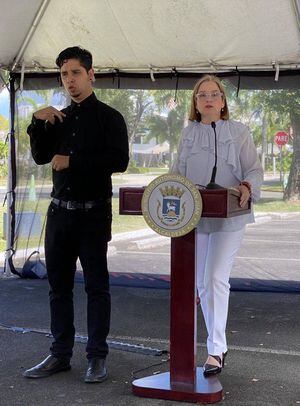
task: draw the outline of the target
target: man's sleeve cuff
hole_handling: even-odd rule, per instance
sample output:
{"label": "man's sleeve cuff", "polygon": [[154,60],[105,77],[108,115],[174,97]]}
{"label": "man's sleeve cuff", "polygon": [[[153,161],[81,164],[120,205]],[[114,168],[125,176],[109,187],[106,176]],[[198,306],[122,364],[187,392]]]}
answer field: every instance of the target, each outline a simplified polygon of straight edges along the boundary
{"label": "man's sleeve cuff", "polygon": [[79,157],[73,156],[75,155],[70,155],[69,158],[69,166],[70,170],[76,171],[80,169],[80,161]]}
{"label": "man's sleeve cuff", "polygon": [[45,127],[45,121],[43,120],[37,119],[33,114],[31,122],[32,126],[36,128],[40,128]]}

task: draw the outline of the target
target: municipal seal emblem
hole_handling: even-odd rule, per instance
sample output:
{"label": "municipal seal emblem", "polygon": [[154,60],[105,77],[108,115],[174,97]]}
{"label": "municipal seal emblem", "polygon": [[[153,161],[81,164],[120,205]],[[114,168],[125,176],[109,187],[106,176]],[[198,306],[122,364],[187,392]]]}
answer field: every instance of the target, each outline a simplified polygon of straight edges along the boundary
{"label": "municipal seal emblem", "polygon": [[162,235],[170,237],[176,237],[184,235],[195,228],[200,219],[202,211],[202,199],[200,193],[192,182],[183,176],[175,174],[169,174],[160,176],[151,182],[145,190],[142,200],[142,209],[143,215],[147,223],[153,230]]}

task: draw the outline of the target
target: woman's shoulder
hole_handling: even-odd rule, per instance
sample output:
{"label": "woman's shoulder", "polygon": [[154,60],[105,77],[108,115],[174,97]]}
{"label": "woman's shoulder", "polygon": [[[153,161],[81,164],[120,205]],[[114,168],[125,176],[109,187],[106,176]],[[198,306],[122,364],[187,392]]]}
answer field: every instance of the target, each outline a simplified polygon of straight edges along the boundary
{"label": "woman's shoulder", "polygon": [[232,137],[235,138],[240,138],[240,137],[244,138],[250,135],[250,131],[249,127],[242,123],[241,122],[230,119],[228,120],[228,124]]}
{"label": "woman's shoulder", "polygon": [[188,137],[196,128],[200,128],[199,122],[195,121],[190,121],[189,119],[187,126],[184,127],[182,131],[182,137]]}
{"label": "woman's shoulder", "polygon": [[238,131],[249,131],[249,127],[244,124],[240,122],[235,120],[229,119],[228,122],[229,126],[234,129]]}

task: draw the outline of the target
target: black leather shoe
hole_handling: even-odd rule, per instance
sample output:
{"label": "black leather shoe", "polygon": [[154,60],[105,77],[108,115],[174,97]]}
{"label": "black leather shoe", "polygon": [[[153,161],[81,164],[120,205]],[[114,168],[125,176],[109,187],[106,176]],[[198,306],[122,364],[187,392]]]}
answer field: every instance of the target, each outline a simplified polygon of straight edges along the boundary
{"label": "black leather shoe", "polygon": [[23,373],[23,376],[27,378],[44,378],[61,371],[66,371],[71,369],[71,366],[69,360],[56,358],[53,355],[49,355],[48,357],[39,364],[27,370]]}
{"label": "black leather shoe", "polygon": [[98,358],[94,358],[88,361],[88,366],[84,381],[87,383],[98,383],[102,382],[107,379],[108,374],[105,365],[106,360],[104,359]]}

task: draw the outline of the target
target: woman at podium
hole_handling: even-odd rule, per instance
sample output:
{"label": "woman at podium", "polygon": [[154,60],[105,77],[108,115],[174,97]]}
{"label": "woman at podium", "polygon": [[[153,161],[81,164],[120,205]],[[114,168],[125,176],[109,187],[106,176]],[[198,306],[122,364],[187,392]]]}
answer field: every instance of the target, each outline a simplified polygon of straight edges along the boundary
{"label": "woman at podium", "polygon": [[[224,88],[218,78],[210,75],[205,75],[196,84],[193,91],[188,126],[183,130],[178,149],[177,159],[173,166],[171,172],[180,174],[190,179],[194,184],[212,189],[221,187],[228,188],[234,187],[240,191],[240,204],[243,208],[249,200],[256,201],[260,198],[260,189],[263,179],[263,170],[251,135],[247,127],[241,123],[229,119],[229,112]],[[197,227],[197,250],[196,254],[197,284],[198,294],[208,333],[207,342],[208,357],[203,367],[204,375],[208,376],[221,372],[227,352],[226,329],[230,285],[229,278],[236,254],[241,244],[246,224],[254,222],[254,217],[252,213],[230,218],[202,218]]]}

